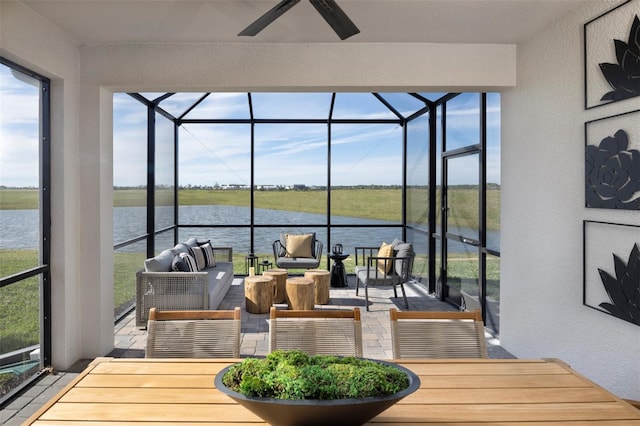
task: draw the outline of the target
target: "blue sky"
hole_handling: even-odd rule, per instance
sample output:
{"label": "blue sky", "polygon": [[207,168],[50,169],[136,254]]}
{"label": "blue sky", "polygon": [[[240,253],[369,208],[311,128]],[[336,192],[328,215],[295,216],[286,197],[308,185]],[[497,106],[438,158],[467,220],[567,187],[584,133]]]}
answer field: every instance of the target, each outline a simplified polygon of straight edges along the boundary
{"label": "blue sky", "polygon": [[[255,124],[255,185],[325,185],[327,181],[327,124]],[[246,124],[207,124],[185,123],[180,129],[180,185],[250,184],[250,126]],[[332,129],[332,148],[331,185],[402,184],[401,151],[402,127],[391,124],[333,124]],[[145,164],[133,163],[145,153],[146,112],[143,106],[123,93],[114,95],[114,160],[116,173],[114,184],[120,186],[142,185],[146,180]],[[260,93],[251,95],[255,118],[278,119],[324,119],[328,117],[331,93]],[[449,122],[448,141],[461,146],[478,143],[479,124],[477,94],[464,94],[450,105],[447,113]],[[249,118],[249,109],[246,93],[227,93],[215,95],[188,114],[185,118]],[[334,118],[394,118],[393,114],[369,93],[348,94],[338,93],[334,110]],[[493,145],[489,147],[489,182],[500,182],[499,173],[499,95],[490,95],[491,103],[488,119],[488,132]],[[174,100],[164,107],[175,115],[181,114],[202,94],[181,94],[181,98]],[[409,115],[419,107],[419,103],[400,101],[407,94],[382,94],[393,101],[403,115]],[[470,175],[477,167],[463,167],[450,178],[450,184],[475,183],[478,173]],[[156,132],[163,146],[170,146],[172,134],[169,122],[159,117],[159,128],[165,130]],[[412,134],[427,134],[416,127],[426,127],[426,119],[412,125]],[[159,183],[171,184],[172,173],[161,173]],[[152,100],[157,94],[145,94]],[[158,170],[170,169],[168,165]]]}
{"label": "blue sky", "polygon": [[[327,124],[255,124],[255,185],[327,185]],[[332,128],[331,167],[331,185],[400,185],[402,181],[401,143],[403,131],[400,126],[392,124],[334,124]],[[180,130],[180,185],[250,184],[250,126],[246,124],[205,124],[185,123]],[[6,66],[0,65],[0,186],[38,186],[39,117],[38,103],[39,89],[27,78],[17,79]],[[142,104],[125,94],[114,94],[114,186],[146,185],[146,109]],[[331,93],[254,93],[251,98],[255,118],[276,119],[326,119],[329,113]],[[462,145],[477,143],[479,125],[477,94],[463,94],[450,104],[448,110],[448,142]],[[249,118],[249,107],[246,93],[217,93],[211,95],[184,118]],[[333,117],[359,119],[396,117],[370,93],[338,93],[334,107]],[[157,166],[159,184],[173,184],[171,147],[173,134],[171,122],[160,116],[157,120]],[[499,124],[499,95],[492,94],[488,118],[489,148],[488,182],[500,182]],[[404,93],[381,93],[402,115],[409,115],[422,106],[421,102]],[[181,115],[202,93],[182,93],[169,98],[160,105],[175,115]],[[471,183],[476,182],[475,167],[462,167],[451,177],[450,184]],[[426,119],[411,124],[410,137],[426,134]],[[153,99],[157,94],[144,94]],[[430,98],[435,99],[442,94],[435,94]]]}
{"label": "blue sky", "polygon": [[39,149],[39,87],[36,81],[24,75],[20,75],[20,80],[16,78],[6,66],[0,64],[0,184],[9,187],[14,186],[37,187],[39,183],[38,167]]}

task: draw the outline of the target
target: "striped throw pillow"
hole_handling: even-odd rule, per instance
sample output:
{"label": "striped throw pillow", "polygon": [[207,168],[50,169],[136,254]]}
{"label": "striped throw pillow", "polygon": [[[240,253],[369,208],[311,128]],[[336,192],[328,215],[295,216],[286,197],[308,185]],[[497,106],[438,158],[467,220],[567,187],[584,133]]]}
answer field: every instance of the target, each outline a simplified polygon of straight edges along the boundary
{"label": "striped throw pillow", "polygon": [[194,257],[187,253],[180,253],[180,258],[181,258],[185,261],[187,268],[189,272],[198,272],[197,264],[194,258]]}
{"label": "striped throw pillow", "polygon": [[213,249],[210,243],[205,243],[207,244],[202,245],[203,252],[205,257],[206,264],[208,268],[212,268],[216,266]]}

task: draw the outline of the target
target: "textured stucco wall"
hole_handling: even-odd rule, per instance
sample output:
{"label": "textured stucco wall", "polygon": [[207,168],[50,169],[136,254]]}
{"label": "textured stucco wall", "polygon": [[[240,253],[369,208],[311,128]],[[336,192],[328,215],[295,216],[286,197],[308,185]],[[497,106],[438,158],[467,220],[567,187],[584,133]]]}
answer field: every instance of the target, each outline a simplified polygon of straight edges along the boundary
{"label": "textured stucco wall", "polygon": [[429,91],[498,90],[515,85],[515,45],[458,44],[454,45],[385,43],[365,44],[288,44],[262,45],[247,43],[210,44],[136,44],[97,46],[81,46],[19,2],[0,2],[0,54],[52,78],[53,86],[53,241],[53,366],[62,370],[78,359],[105,355],[113,346],[112,172],[112,111],[111,96],[113,91],[228,91],[243,90],[374,91],[396,90]]}
{"label": "textured stucco wall", "polygon": [[[640,212],[584,208],[584,123],[594,119],[640,108],[640,99],[629,100],[588,110],[584,108],[584,68],[582,36],[584,24],[620,2],[616,1],[601,1],[574,11],[518,47],[517,87],[503,92],[502,102],[501,311],[501,344],[518,357],[558,357],[589,378],[619,395],[640,399],[640,327],[583,306],[583,219],[640,225]],[[640,2],[635,1],[635,10],[640,9]]]}
{"label": "textured stucco wall", "polygon": [[[83,200],[79,173],[80,161],[79,157],[80,145],[79,133],[80,111],[79,105],[80,91],[80,56],[78,44],[19,2],[0,2],[0,55],[51,79],[51,139],[52,165],[51,188],[52,210],[52,257],[51,261],[53,314],[52,323],[52,350],[53,366],[58,369],[66,368],[81,357],[88,356],[98,351],[86,351],[83,347],[83,334],[96,334],[98,322],[81,317],[79,307],[87,302],[85,295],[93,290],[79,275],[79,268],[85,257],[79,253],[90,253],[80,247],[80,236],[91,230],[82,226],[83,214],[92,215],[91,209]],[[109,330],[105,323],[102,330]]]}

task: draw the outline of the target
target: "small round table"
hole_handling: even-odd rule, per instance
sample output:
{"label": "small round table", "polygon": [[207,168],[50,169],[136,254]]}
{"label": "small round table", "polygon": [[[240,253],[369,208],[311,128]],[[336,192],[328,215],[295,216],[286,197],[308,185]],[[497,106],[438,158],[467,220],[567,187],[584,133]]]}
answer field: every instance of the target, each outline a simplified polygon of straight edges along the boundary
{"label": "small round table", "polygon": [[275,293],[273,297],[273,303],[287,303],[286,286],[286,282],[288,277],[288,273],[287,269],[275,268],[277,269],[268,269],[262,273],[264,275],[273,277],[275,281]]}
{"label": "small round table", "polygon": [[245,301],[245,308],[248,313],[261,314],[269,313],[270,308],[273,303],[273,299],[275,282],[272,276],[257,275],[255,276],[249,276],[244,279]]}
{"label": "small round table", "polygon": [[286,289],[288,305],[288,308],[292,310],[313,310],[315,302],[315,284],[313,280],[309,278],[299,277],[291,277],[286,280]]}
{"label": "small round table", "polygon": [[349,253],[331,253],[328,257],[334,262],[331,269],[331,287],[342,288],[348,286],[347,281],[346,272],[344,267],[343,260],[349,257]]}
{"label": "small round table", "polygon": [[330,272],[325,269],[309,269],[305,271],[304,276],[306,278],[310,278],[314,281],[315,287],[315,304],[324,305],[328,304],[330,299],[330,293],[329,289],[330,281]]}

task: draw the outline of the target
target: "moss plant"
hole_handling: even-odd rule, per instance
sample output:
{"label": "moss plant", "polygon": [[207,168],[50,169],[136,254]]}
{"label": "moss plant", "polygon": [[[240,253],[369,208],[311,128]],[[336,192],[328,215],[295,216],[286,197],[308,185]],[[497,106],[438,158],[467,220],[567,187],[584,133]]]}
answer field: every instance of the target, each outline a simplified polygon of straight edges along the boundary
{"label": "moss plant", "polygon": [[222,379],[224,385],[237,392],[250,397],[261,397],[279,399],[316,399],[323,400],[385,396],[394,394],[410,386],[406,373],[390,365],[354,357],[343,357],[320,355],[313,356],[301,351],[273,351],[265,359],[248,358],[230,368]]}

